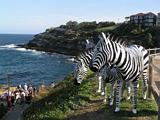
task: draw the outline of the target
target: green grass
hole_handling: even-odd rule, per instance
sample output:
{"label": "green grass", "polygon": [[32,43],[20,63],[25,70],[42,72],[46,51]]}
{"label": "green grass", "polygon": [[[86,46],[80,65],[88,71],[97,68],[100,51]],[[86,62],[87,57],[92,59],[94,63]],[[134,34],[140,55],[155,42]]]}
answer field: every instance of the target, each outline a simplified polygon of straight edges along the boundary
{"label": "green grass", "polygon": [[[131,102],[123,98],[121,106],[121,111],[118,113],[114,113],[114,107],[109,107],[107,102],[105,105],[101,96],[97,95],[96,91],[97,89],[97,82],[95,77],[91,74],[90,74],[82,84],[78,87],[73,85],[73,79],[72,75],[71,75],[67,77],[62,81],[53,89],[52,89],[48,92],[46,96],[36,101],[24,112],[25,120],[107,120],[114,120],[112,119],[121,120],[157,120],[156,104],[154,100],[149,99],[145,101],[141,99],[142,93],[141,89],[139,90],[138,101],[138,113],[135,115],[132,114],[131,109]],[[126,91],[124,91],[124,95],[122,96],[126,97]]]}
{"label": "green grass", "polygon": [[117,28],[119,25],[114,25],[112,26],[99,28],[96,29],[97,32],[102,32],[111,31]]}

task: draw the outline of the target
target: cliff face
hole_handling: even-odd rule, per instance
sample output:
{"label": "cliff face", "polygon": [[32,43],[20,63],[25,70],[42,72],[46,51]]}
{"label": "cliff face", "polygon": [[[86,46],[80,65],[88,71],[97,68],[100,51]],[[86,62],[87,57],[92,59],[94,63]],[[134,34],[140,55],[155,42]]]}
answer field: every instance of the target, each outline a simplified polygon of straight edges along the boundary
{"label": "cliff face", "polygon": [[78,55],[78,54],[86,49],[86,40],[88,39],[92,46],[97,43],[98,37],[98,33],[97,28],[102,28],[100,27],[113,25],[116,23],[110,22],[101,22],[97,24],[96,22],[84,22],[80,23],[69,21],[66,25],[62,25],[58,27],[54,28],[47,29],[44,33],[41,33],[34,36],[33,40],[32,40],[27,44],[24,46],[27,48],[45,51],[50,52],[56,52],[69,55]]}
{"label": "cliff face", "polygon": [[86,45],[85,45],[86,43],[84,39],[84,41],[80,41],[72,40],[74,41],[66,40],[67,41],[59,40],[54,40],[54,42],[50,42],[44,39],[33,39],[33,40],[29,42],[26,46],[27,48],[34,49],[42,51],[50,52],[54,52],[70,55],[77,55],[78,53],[83,51],[84,50],[85,50]]}

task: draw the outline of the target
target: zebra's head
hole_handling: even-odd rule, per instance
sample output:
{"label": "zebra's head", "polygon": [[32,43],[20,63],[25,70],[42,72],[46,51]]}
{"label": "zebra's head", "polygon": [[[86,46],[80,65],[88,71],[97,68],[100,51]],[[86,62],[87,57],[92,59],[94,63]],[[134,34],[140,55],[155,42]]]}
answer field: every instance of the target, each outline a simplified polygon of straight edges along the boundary
{"label": "zebra's head", "polygon": [[100,70],[105,64],[109,62],[110,54],[110,52],[112,48],[110,47],[110,43],[111,44],[109,39],[110,35],[108,33],[107,39],[106,36],[103,32],[101,36],[99,36],[100,40],[99,41],[95,47],[94,52],[92,58],[90,62],[89,68],[94,72],[96,72]]}
{"label": "zebra's head", "polygon": [[78,60],[78,61],[75,67],[74,72],[74,84],[76,85],[80,85],[87,73],[87,69],[84,64],[82,60]]}

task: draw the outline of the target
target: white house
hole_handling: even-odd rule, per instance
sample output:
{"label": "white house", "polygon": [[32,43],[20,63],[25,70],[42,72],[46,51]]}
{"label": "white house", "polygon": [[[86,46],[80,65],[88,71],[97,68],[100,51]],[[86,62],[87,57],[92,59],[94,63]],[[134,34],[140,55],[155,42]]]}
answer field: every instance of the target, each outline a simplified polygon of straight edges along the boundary
{"label": "white house", "polygon": [[156,20],[157,16],[153,13],[151,12],[149,12],[145,14],[144,13],[140,13],[133,15],[130,16],[130,23],[133,24],[141,25],[146,26],[156,26]]}
{"label": "white house", "polygon": [[160,13],[158,13],[157,18],[157,20],[156,25],[160,27]]}

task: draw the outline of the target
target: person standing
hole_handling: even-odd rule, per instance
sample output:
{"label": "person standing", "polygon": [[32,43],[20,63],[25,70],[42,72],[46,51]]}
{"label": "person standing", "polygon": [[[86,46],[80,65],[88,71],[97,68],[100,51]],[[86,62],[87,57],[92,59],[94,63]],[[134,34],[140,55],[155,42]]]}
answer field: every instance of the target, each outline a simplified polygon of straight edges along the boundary
{"label": "person standing", "polygon": [[7,99],[6,97],[7,103],[8,108],[11,108],[11,91],[8,91],[7,96],[6,95]]}

